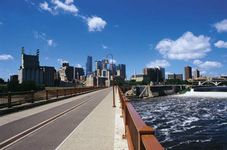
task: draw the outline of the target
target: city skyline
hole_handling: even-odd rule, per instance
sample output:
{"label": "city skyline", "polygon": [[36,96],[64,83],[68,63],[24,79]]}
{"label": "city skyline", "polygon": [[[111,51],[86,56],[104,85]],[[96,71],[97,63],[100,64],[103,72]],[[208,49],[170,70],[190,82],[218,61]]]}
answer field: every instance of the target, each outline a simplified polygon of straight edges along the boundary
{"label": "city skyline", "polygon": [[2,0],[0,4],[0,77],[7,79],[10,74],[18,74],[18,66],[20,66],[20,49],[24,46],[27,52],[31,54],[35,52],[36,49],[40,49],[40,59],[41,65],[53,66],[56,68],[60,68],[62,62],[68,61],[71,65],[85,67],[86,59],[89,55],[93,57],[94,61],[104,59],[107,53],[112,53],[116,62],[120,62],[127,65],[127,78],[134,74],[134,69],[136,69],[136,73],[142,73],[144,67],[148,67],[161,66],[166,68],[166,73],[180,73],[184,74],[184,67],[188,65],[194,69],[198,68],[202,75],[215,76],[227,74],[226,62],[227,36],[227,21],[226,10],[227,2],[223,0],[218,1],[212,0],[208,2],[204,0],[199,1],[193,0],[189,2],[183,2],[179,0],[168,2],[162,0],[158,2],[153,0],[141,2],[137,1],[130,3],[130,1],[98,1],[92,1],[55,0],[51,1],[45,0],[34,1],[30,0],[10,1]]}

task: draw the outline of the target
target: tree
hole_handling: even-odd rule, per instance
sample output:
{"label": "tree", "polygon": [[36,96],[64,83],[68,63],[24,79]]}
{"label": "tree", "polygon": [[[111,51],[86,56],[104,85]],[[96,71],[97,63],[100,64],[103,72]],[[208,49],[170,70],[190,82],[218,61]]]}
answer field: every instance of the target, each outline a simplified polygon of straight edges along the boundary
{"label": "tree", "polygon": [[125,84],[125,80],[119,76],[116,76],[115,79],[115,85],[121,86]]}
{"label": "tree", "polygon": [[0,84],[4,84],[5,83],[4,79],[0,78]]}
{"label": "tree", "polygon": [[33,81],[26,81],[22,82],[22,84],[20,86],[20,90],[23,91],[37,90],[38,88],[35,82]]}
{"label": "tree", "polygon": [[14,92],[20,90],[20,86],[18,80],[17,82],[13,81],[9,81],[7,85],[8,91]]}

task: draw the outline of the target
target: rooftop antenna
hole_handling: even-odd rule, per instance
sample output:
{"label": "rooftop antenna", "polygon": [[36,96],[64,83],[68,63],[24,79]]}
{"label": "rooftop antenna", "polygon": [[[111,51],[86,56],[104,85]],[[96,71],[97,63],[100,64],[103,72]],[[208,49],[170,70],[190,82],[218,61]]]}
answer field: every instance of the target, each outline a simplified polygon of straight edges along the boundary
{"label": "rooftop antenna", "polygon": [[39,56],[39,49],[36,50],[36,55]]}
{"label": "rooftop antenna", "polygon": [[22,53],[23,55],[25,50],[23,46],[21,49],[21,55]]}
{"label": "rooftop antenna", "polygon": [[136,69],[134,67],[134,77],[136,77]]}

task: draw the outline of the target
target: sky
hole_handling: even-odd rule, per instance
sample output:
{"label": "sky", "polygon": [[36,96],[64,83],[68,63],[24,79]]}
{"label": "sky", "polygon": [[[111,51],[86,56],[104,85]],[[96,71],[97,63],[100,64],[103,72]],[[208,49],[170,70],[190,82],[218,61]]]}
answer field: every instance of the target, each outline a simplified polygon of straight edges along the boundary
{"label": "sky", "polygon": [[106,58],[108,53],[112,53],[117,64],[126,64],[127,74],[128,79],[133,74],[135,69],[137,74],[142,73],[144,67],[151,67],[160,66],[164,67],[167,73],[184,73],[184,67],[188,65],[194,69],[198,68],[204,76],[214,76],[227,75],[227,0],[192,0],[188,1],[176,0],[81,0],[0,0],[0,77],[6,79],[13,74],[17,74],[21,63],[21,47],[25,47],[25,53],[30,54],[35,54],[36,49],[40,49],[40,65],[45,66],[53,66],[58,70],[63,62],[68,62],[73,66],[80,66],[85,67],[87,55],[92,56],[94,61]]}

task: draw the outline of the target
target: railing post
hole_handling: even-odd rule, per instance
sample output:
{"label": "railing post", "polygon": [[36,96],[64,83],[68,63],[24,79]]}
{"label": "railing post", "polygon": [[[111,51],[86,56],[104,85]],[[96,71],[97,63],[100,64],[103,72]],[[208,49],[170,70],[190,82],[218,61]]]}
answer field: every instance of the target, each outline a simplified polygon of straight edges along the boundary
{"label": "railing post", "polygon": [[66,96],[66,89],[64,89],[64,96]]}
{"label": "railing post", "polygon": [[34,92],[35,91],[31,90],[31,103],[34,103]]}
{"label": "railing post", "polygon": [[46,100],[48,100],[48,90],[46,90]]}
{"label": "railing post", "polygon": [[8,92],[8,108],[12,107],[11,102],[11,92]]}
{"label": "railing post", "polygon": [[56,98],[58,98],[58,88],[56,91]]}

